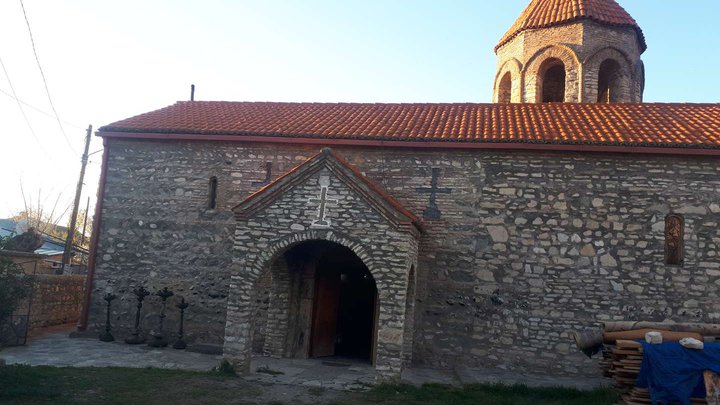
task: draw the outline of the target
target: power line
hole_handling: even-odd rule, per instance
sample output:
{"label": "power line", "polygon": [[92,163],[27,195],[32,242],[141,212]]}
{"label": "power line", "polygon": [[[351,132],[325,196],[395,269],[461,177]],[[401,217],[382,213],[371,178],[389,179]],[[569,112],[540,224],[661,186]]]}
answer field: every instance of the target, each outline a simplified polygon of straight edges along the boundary
{"label": "power line", "polygon": [[[15,97],[14,95],[9,93],[2,89],[0,89],[0,93],[1,93],[21,103],[27,107],[35,111],[52,118],[56,117],[52,114],[47,112],[24,101]],[[63,119],[62,122],[69,126],[79,129],[85,129],[80,126],[68,121]]]}
{"label": "power line", "polygon": [[41,75],[46,93],[51,107],[55,117],[56,118],[62,134],[65,140],[70,148],[72,152],[78,155],[78,153],[72,145],[67,136],[64,129],[53,102],[50,93],[49,89],[44,72],[41,66],[37,52],[29,21],[27,15],[24,5],[23,0],[20,1],[21,6],[29,34],[35,59]]}
{"label": "power line", "polygon": [[40,141],[31,124],[20,101],[17,97],[15,89],[12,83],[3,61],[0,57],[0,65],[1,65],[9,85],[20,110],[25,121],[32,135],[38,144],[40,148],[47,157],[52,158],[44,147]]}

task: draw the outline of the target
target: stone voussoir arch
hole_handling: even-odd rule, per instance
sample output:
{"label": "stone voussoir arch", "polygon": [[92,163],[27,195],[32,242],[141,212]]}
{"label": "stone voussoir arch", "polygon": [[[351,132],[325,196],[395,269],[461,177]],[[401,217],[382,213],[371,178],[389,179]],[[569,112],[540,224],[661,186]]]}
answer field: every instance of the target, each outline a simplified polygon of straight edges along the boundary
{"label": "stone voussoir arch", "polygon": [[513,57],[507,60],[503,63],[495,77],[493,93],[493,102],[499,102],[500,83],[505,74],[509,72],[511,76],[511,102],[521,102],[522,96],[522,76],[523,64],[517,59]]}
{"label": "stone voussoir arch", "polygon": [[550,59],[559,59],[564,65],[566,74],[565,97],[565,102],[577,102],[579,98],[582,74],[581,75],[582,67],[579,57],[571,48],[561,45],[550,45],[539,50],[530,57],[522,70],[521,74],[523,82],[523,102],[541,102],[538,90],[538,77],[544,62]]}
{"label": "stone voussoir arch", "polygon": [[614,47],[606,47],[599,50],[587,58],[582,62],[584,75],[584,81],[587,85],[583,93],[583,100],[587,102],[595,102],[597,99],[597,83],[602,63],[608,60],[615,60],[620,66],[623,74],[627,77],[628,81],[622,85],[626,93],[621,95],[621,98],[626,101],[630,101],[630,93],[634,87],[636,81],[634,64],[626,53],[619,49]]}
{"label": "stone voussoir arch", "polygon": [[229,308],[226,321],[225,341],[223,355],[228,358],[243,372],[250,372],[250,367],[252,336],[252,317],[250,308],[252,304],[249,299],[261,276],[267,272],[274,271],[272,267],[279,258],[292,247],[308,241],[326,241],[339,244],[349,249],[361,259],[375,279],[379,296],[381,292],[381,287],[378,282],[378,267],[370,252],[358,242],[348,235],[341,231],[326,229],[311,229],[305,231],[290,233],[277,238],[264,247],[257,247],[246,249],[233,260],[230,281]]}
{"label": "stone voussoir arch", "polygon": [[248,273],[251,277],[247,280],[254,283],[263,271],[268,269],[271,264],[276,260],[293,246],[309,241],[326,241],[335,243],[350,249],[357,257],[361,259],[376,281],[381,277],[372,255],[364,246],[345,233],[337,230],[311,229],[312,230],[303,231],[290,234],[278,239],[266,248],[253,260],[245,263],[253,270]]}

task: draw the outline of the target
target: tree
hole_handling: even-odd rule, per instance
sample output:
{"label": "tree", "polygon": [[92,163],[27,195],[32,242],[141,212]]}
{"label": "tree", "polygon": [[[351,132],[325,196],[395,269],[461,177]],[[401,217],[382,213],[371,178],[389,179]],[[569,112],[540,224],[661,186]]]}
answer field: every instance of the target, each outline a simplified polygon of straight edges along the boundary
{"label": "tree", "polygon": [[68,211],[70,207],[69,204],[62,212],[59,206],[62,195],[58,194],[51,206],[48,203],[47,199],[43,199],[41,189],[38,190],[37,196],[37,200],[33,201],[32,197],[26,193],[23,185],[21,181],[20,188],[24,204],[24,210],[14,215],[10,218],[17,222],[24,221],[28,228],[33,228],[42,234],[59,238],[64,240],[67,236],[67,228],[59,226],[61,219]]}
{"label": "tree", "polygon": [[[53,237],[63,241],[67,238],[68,232],[68,227],[60,225],[62,218],[70,211],[71,205],[67,205],[63,210],[59,203],[63,196],[59,193],[52,202],[46,196],[43,200],[42,190],[38,190],[37,200],[34,200],[30,194],[26,194],[23,186],[21,182],[20,187],[23,198],[24,206],[23,210],[15,214],[10,218],[18,224],[21,220],[29,228],[33,228],[41,234]],[[86,209],[81,209],[78,213],[75,232],[73,239],[73,245],[77,247],[88,249],[93,226],[92,222],[93,218]]]}
{"label": "tree", "polygon": [[[29,297],[31,293],[32,281],[32,277],[24,273],[21,267],[16,264],[9,258],[5,256],[0,256],[0,330],[2,330],[2,326],[6,324],[23,300]],[[9,238],[0,237],[0,250],[4,250],[9,242]],[[0,339],[0,347],[3,343]]]}
{"label": "tree", "polygon": [[[48,198],[47,193],[43,193],[43,189],[38,189],[36,199],[32,194],[26,193],[22,181],[20,187],[24,204],[24,209],[11,217],[12,220],[21,225],[19,233],[25,230],[33,229],[56,243],[64,243],[68,237],[69,227],[59,225],[62,220],[70,211],[71,203],[63,208],[61,203],[62,195],[58,194],[52,198]],[[76,264],[87,264],[88,258],[86,254],[77,254],[77,248],[89,249],[92,226],[92,217],[84,210],[79,210],[73,240],[73,250],[71,256],[71,261]]]}
{"label": "tree", "polygon": [[84,209],[79,211],[77,219],[76,231],[74,241],[74,245],[89,249],[90,241],[90,235],[92,234],[93,224],[93,217]]}

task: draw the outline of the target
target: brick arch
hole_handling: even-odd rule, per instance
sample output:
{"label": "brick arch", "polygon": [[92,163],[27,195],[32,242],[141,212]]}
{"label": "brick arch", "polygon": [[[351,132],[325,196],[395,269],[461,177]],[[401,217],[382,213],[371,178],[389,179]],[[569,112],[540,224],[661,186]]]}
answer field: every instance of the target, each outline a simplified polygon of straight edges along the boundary
{"label": "brick arch", "polygon": [[565,68],[565,102],[578,102],[580,99],[579,95],[581,86],[581,70],[582,66],[578,57],[574,51],[568,47],[560,45],[552,45],[541,49],[532,56],[525,65],[522,71],[523,91],[523,101],[536,103],[541,101],[542,94],[540,93],[541,85],[539,78],[544,63],[550,59],[557,59],[561,61]]}
{"label": "brick arch", "polygon": [[498,103],[500,99],[500,89],[499,87],[504,76],[508,73],[510,73],[511,77],[510,102],[514,103],[518,103],[522,101],[522,96],[521,92],[522,86],[522,77],[521,73],[522,69],[522,64],[515,58],[510,58],[499,69],[495,79],[493,95],[493,102]]}
{"label": "brick arch", "polygon": [[620,76],[618,86],[619,89],[618,102],[632,102],[637,101],[633,95],[634,84],[636,80],[634,72],[633,63],[625,52],[613,47],[606,47],[598,51],[583,61],[583,79],[584,89],[582,98],[584,102],[597,102],[598,96],[598,83],[601,65],[606,61],[611,60],[617,62],[620,67]]}

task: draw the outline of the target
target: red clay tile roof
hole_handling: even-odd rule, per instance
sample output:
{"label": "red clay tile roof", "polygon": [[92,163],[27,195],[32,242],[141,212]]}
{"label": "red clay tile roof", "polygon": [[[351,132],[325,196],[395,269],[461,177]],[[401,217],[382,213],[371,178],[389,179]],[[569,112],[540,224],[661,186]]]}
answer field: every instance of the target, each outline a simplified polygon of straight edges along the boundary
{"label": "red clay tile roof", "polygon": [[720,104],[585,104],[563,103],[525,104],[389,104],[226,102],[183,101],[162,109],[133,117],[100,128],[99,135],[149,137],[153,134],[180,134],[193,139],[210,138],[213,134],[234,138],[250,137],[313,138],[332,144],[334,140],[352,140],[414,142],[432,142],[434,148],[439,143],[486,144],[492,143],[658,147],[720,149]]}
{"label": "red clay tile roof", "polygon": [[583,19],[588,19],[604,24],[623,27],[630,27],[636,30],[643,52],[647,47],[643,32],[632,16],[614,0],[533,0],[522,13],[513,25],[501,39],[495,49],[496,51],[523,31],[531,29],[546,28],[572,22]]}

